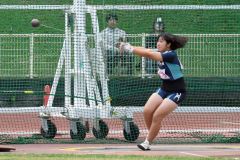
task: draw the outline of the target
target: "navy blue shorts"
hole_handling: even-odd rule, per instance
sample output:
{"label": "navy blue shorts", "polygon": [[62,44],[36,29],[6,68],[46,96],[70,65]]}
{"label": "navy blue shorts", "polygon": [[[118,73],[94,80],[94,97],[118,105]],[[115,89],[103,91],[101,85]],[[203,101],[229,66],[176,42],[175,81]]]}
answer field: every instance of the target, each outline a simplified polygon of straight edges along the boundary
{"label": "navy blue shorts", "polygon": [[163,99],[167,98],[171,100],[177,104],[179,105],[185,98],[186,96],[186,92],[168,92],[160,88],[155,92],[163,98]]}

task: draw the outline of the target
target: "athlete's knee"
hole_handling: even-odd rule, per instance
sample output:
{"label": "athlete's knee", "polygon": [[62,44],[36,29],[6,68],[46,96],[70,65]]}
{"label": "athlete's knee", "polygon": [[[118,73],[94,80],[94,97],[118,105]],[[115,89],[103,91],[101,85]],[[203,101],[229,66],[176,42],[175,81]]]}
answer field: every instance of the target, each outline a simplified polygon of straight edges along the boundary
{"label": "athlete's knee", "polygon": [[161,123],[161,122],[164,118],[166,115],[160,113],[156,113],[156,111],[153,115],[153,117],[152,121],[157,123]]}
{"label": "athlete's knee", "polygon": [[143,113],[146,115],[150,115],[154,113],[153,112],[151,108],[146,106],[145,105]]}

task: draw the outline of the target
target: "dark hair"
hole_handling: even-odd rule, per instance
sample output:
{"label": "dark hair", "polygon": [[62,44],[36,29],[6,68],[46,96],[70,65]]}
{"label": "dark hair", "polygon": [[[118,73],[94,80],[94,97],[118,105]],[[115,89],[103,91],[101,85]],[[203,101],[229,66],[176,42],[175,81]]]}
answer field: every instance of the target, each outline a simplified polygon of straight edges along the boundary
{"label": "dark hair", "polygon": [[113,19],[117,21],[118,21],[118,16],[116,14],[110,13],[112,14],[108,14],[106,17],[106,19],[107,23],[110,19]]}
{"label": "dark hair", "polygon": [[168,33],[163,33],[159,35],[158,38],[158,40],[161,36],[168,44],[171,43],[170,47],[172,50],[176,50],[176,49],[184,47],[188,40],[188,38],[187,37],[179,36]]}

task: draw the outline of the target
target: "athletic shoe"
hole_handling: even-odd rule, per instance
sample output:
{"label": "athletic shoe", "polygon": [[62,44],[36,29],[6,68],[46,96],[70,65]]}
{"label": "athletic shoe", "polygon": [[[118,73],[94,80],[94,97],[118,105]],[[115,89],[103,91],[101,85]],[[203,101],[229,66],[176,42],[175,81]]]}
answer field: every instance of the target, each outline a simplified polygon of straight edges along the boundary
{"label": "athletic shoe", "polygon": [[147,140],[146,140],[142,143],[137,145],[138,147],[139,148],[144,151],[151,150],[150,147],[151,146]]}

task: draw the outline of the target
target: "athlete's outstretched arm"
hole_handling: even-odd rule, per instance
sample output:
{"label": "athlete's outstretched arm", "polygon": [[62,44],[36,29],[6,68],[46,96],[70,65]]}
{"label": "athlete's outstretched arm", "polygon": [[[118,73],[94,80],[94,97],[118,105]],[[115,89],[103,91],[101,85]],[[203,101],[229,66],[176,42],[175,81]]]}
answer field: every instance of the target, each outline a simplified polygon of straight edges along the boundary
{"label": "athlete's outstretched arm", "polygon": [[150,49],[148,49],[141,47],[132,46],[128,43],[126,43],[122,42],[119,47],[120,49],[120,53],[127,52],[131,52],[139,56],[148,58],[154,60],[162,62],[163,61],[162,54],[159,52],[154,51]]}

